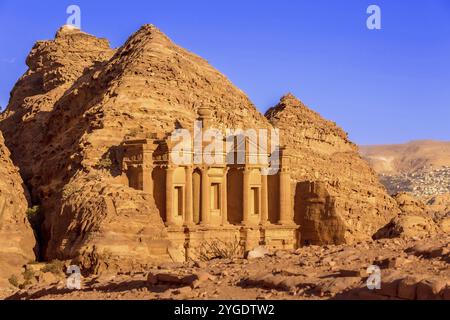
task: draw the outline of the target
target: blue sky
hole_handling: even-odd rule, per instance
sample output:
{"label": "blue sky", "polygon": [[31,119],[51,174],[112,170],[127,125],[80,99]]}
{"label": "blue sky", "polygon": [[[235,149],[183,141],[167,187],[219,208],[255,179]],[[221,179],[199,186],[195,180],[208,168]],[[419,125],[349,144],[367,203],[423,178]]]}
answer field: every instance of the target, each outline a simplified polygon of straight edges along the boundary
{"label": "blue sky", "polygon": [[[266,1],[262,0],[220,1],[132,1],[44,1],[0,0],[0,106],[6,106],[12,86],[26,69],[24,61],[36,40],[53,38],[56,31],[67,20],[66,7],[71,4],[79,5],[82,13],[82,30],[110,40],[113,47],[118,47],[144,23],[154,23],[178,44],[202,56],[246,93],[262,112],[276,103],[284,93],[291,92],[312,108],[327,118],[335,121],[349,133],[352,140],[360,144],[397,143],[418,139],[450,140],[450,1],[446,0],[370,0],[290,0]],[[367,6],[377,4],[382,9],[382,30],[368,30],[366,26]]]}

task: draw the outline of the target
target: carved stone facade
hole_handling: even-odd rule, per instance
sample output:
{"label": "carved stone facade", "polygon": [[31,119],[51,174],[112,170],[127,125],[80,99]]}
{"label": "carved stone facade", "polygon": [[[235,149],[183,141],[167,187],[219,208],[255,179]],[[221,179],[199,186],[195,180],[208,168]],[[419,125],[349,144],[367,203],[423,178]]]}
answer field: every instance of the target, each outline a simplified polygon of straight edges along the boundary
{"label": "carved stone facade", "polygon": [[[262,174],[269,167],[269,152],[261,153],[261,148],[256,148],[258,154],[250,154],[252,140],[247,137],[242,140],[246,145],[234,144],[232,150],[227,150],[225,138],[223,142],[225,151],[221,153],[207,154],[222,160],[209,165],[197,159],[205,159],[206,144],[202,141],[202,147],[194,146],[182,152],[190,160],[180,165],[173,162],[174,147],[169,139],[161,140],[157,139],[127,140],[123,142],[123,171],[130,187],[152,194],[161,216],[166,225],[170,239],[177,249],[177,260],[193,258],[198,254],[198,250],[205,242],[219,240],[226,242],[238,241],[244,251],[249,250],[258,245],[262,244],[272,248],[287,249],[296,248],[298,241],[297,226],[294,221],[294,208],[290,174],[290,157],[284,148],[280,149],[280,169],[276,175]],[[200,108],[198,114],[203,129],[211,128],[211,114],[207,108]],[[239,148],[245,148],[245,160],[236,165]],[[259,165],[250,160],[251,156],[268,160]],[[235,161],[228,161],[232,156]]]}

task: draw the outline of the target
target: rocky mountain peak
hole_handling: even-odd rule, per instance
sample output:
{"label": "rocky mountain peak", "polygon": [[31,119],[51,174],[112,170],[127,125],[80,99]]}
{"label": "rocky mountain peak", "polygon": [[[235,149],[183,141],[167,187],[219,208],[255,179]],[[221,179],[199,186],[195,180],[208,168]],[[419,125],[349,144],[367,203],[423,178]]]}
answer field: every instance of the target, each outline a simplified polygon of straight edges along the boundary
{"label": "rocky mountain peak", "polygon": [[84,33],[77,27],[73,25],[71,25],[65,24],[67,25],[63,25],[57,32],[55,36],[55,38],[58,38],[63,37],[69,34],[78,33]]}
{"label": "rocky mountain peak", "polygon": [[[332,240],[336,242],[360,239],[369,234],[374,233],[396,212],[396,202],[391,198],[387,197],[386,192],[376,178],[375,174],[361,158],[358,153],[356,145],[349,140],[347,134],[333,122],[325,119],[318,113],[310,109],[292,94],[288,93],[282,97],[277,105],[267,111],[265,115],[272,125],[280,130],[281,143],[289,147],[292,151],[292,177],[299,182],[298,188],[307,190],[301,193],[304,198],[300,201],[310,208],[297,207],[300,212],[296,216],[303,217],[298,222],[302,229],[301,233],[308,238],[301,241],[321,242],[325,239],[331,239],[340,233],[340,238]],[[319,199],[333,203],[329,207],[334,209],[315,207]],[[309,216],[301,212],[326,212],[328,218]],[[352,224],[356,220],[365,222],[360,226]],[[330,224],[337,227],[331,231],[326,231]],[[307,192],[316,188],[323,192]],[[325,222],[329,217],[334,222]]]}
{"label": "rocky mountain peak", "polygon": [[281,97],[280,102],[280,104],[287,107],[287,106],[294,107],[305,107],[305,105],[293,94],[289,92],[290,93],[288,93]]}
{"label": "rocky mountain peak", "polygon": [[[119,150],[126,139],[137,140],[152,136],[166,137],[177,127],[191,128],[201,106],[206,106],[211,112],[211,121],[222,128],[259,129],[277,127],[281,134],[281,143],[293,150],[291,170],[293,190],[299,190],[311,182],[322,192],[305,192],[310,208],[295,208],[297,217],[313,211],[337,216],[330,220],[316,222],[316,214],[305,225],[311,237],[337,242],[347,242],[369,238],[386,223],[395,205],[378,183],[374,174],[360,158],[344,131],[307,107],[292,94],[287,94],[264,117],[244,93],[204,59],[177,45],[153,25],[144,25],[117,50],[112,50],[106,40],[100,39],[75,29],[63,27],[54,40],[37,42],[28,59],[29,69],[16,85],[8,108],[19,112],[6,114],[0,122],[5,138],[33,198],[33,202],[41,204],[45,217],[42,227],[45,245],[42,254],[48,261],[57,258],[83,260],[86,270],[109,257],[98,257],[98,252],[114,253],[113,264],[129,266],[134,260],[144,263],[156,258],[154,252],[148,249],[149,245],[165,244],[162,248],[166,255],[166,229],[155,199],[148,194],[124,184]],[[338,224],[337,228],[322,228],[322,224]],[[327,208],[315,208],[315,203],[327,203]],[[134,248],[131,252],[122,250],[126,247]],[[325,235],[321,230],[330,230]]]}
{"label": "rocky mountain peak", "polygon": [[266,112],[265,117],[274,125],[278,127],[284,124],[291,126],[294,122],[297,126],[296,129],[303,127],[304,129],[309,128],[312,134],[314,130],[314,135],[320,134],[322,137],[327,136],[334,136],[342,140],[345,144],[349,144],[353,145],[348,139],[347,133],[337,126],[335,122],[329,121],[325,119],[318,113],[312,110],[291,93],[288,93],[282,97],[277,105],[271,108]]}

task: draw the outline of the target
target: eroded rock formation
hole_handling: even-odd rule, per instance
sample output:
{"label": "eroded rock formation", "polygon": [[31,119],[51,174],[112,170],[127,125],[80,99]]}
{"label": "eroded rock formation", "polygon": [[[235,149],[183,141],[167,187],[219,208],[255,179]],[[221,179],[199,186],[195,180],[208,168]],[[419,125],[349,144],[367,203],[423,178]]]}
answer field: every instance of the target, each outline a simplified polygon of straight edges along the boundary
{"label": "eroded rock formation", "polygon": [[[434,198],[426,204],[412,195],[407,193],[402,192],[394,195],[394,199],[396,200],[401,211],[399,215],[395,217],[384,227],[377,232],[374,238],[390,238],[403,237],[407,238],[428,236],[429,235],[434,235],[441,232],[447,233],[449,220],[445,205],[442,205],[442,200],[445,200],[445,197]],[[436,205],[429,205],[432,203]]]}
{"label": "eroded rock formation", "polygon": [[[357,146],[350,142],[346,133],[333,122],[325,120],[317,113],[311,110],[290,93],[281,99],[279,104],[267,111],[266,116],[274,126],[280,129],[281,143],[289,147],[292,153],[292,177],[300,183],[297,188],[301,194],[303,182],[320,182],[319,192],[310,192],[311,199],[306,199],[300,195],[296,200],[296,214],[297,220],[300,224],[309,210],[302,202],[311,203],[313,212],[319,210],[323,212],[313,216],[309,215],[308,219],[315,219],[310,223],[303,226],[309,229],[302,235],[302,225],[300,233],[303,242],[321,243],[318,239],[328,239],[327,243],[340,243],[369,238],[398,213],[396,202],[388,196],[383,186],[379,183],[375,174],[358,154]],[[331,229],[344,230],[343,236],[336,236],[332,242]],[[333,219],[320,219],[318,218],[332,215]],[[313,238],[306,238],[306,234],[314,234]],[[331,220],[333,227],[329,225]]]}
{"label": "eroded rock formation", "polygon": [[32,228],[29,223],[26,215],[28,204],[25,191],[22,180],[17,169],[13,164],[11,160],[9,150],[5,147],[2,134],[0,132],[0,286],[7,284],[7,279],[12,275],[20,272],[22,266],[27,263],[35,260],[34,250],[36,243]]}
{"label": "eroded rock formation", "polygon": [[14,88],[10,103],[2,116],[1,127],[32,195],[33,203],[40,204],[45,215],[42,232],[44,238],[43,257],[48,260],[56,258],[81,260],[87,266],[96,265],[98,260],[104,260],[109,256],[126,258],[119,261],[152,262],[164,257],[169,260],[170,247],[166,239],[164,224],[152,199],[147,199],[144,193],[124,186],[120,178],[120,161],[116,156],[117,148],[126,137],[146,137],[152,133],[164,137],[176,127],[192,127],[199,104],[205,102],[214,107],[215,125],[226,127],[234,125],[242,129],[256,124],[264,128],[270,125],[244,94],[204,60],[174,44],[154,26],[146,25],[137,32],[117,51],[110,49],[107,41],[70,28],[61,29],[54,40],[38,42],[27,59],[29,69]]}
{"label": "eroded rock formation", "polygon": [[[154,200],[148,193],[125,186],[120,152],[122,143],[128,139],[165,138],[176,128],[192,128],[199,107],[206,104],[212,111],[212,125],[221,128],[281,128],[283,142],[293,153],[292,170],[292,199],[297,196],[297,183],[322,181],[320,192],[311,191],[306,203],[312,203],[310,210],[313,228],[311,232],[319,243],[340,243],[369,238],[396,214],[396,203],[386,193],[373,173],[357,154],[357,150],[341,129],[304,106],[291,95],[284,97],[278,106],[270,110],[265,118],[242,92],[203,59],[177,46],[154,26],[146,24],[121,47],[112,51],[107,41],[71,28],[61,28],[54,40],[38,42],[27,59],[29,69],[15,86],[6,112],[1,115],[0,128],[27,185],[34,205],[40,205],[45,218],[40,230],[43,240],[42,257],[46,259],[73,259],[88,270],[95,271],[112,265],[122,268],[178,258],[172,254],[163,219]],[[300,222],[304,210],[296,214]]]}
{"label": "eroded rock formation", "polygon": [[[120,71],[100,77],[100,73],[114,53],[106,40],[100,39],[71,28],[61,28],[54,40],[38,42],[27,59],[29,69],[16,85],[6,112],[2,115],[1,128],[14,155],[13,159],[20,167],[25,180],[30,187],[33,203],[40,204],[45,215],[45,220],[41,228],[44,245],[41,253],[45,260],[60,259],[75,259],[88,269],[98,269],[100,262],[123,264],[128,268],[134,264],[170,259],[164,227],[153,202],[140,192],[124,187],[114,179],[114,162],[109,162],[110,150],[123,139],[124,131],[115,132],[112,124],[122,126],[118,115],[108,102],[111,97],[115,97],[110,81],[120,76]],[[123,104],[117,104],[120,116],[126,111]],[[105,116],[105,109],[111,112],[109,119]]]}

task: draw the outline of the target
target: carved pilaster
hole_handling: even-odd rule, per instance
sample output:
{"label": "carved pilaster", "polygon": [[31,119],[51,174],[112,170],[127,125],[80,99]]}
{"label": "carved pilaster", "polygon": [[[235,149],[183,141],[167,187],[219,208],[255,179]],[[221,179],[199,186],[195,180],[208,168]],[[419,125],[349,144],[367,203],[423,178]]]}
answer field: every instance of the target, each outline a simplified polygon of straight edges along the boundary
{"label": "carved pilaster", "polygon": [[186,183],[185,188],[185,215],[184,224],[187,226],[191,226],[194,224],[193,213],[193,167],[189,166],[185,168]]}

